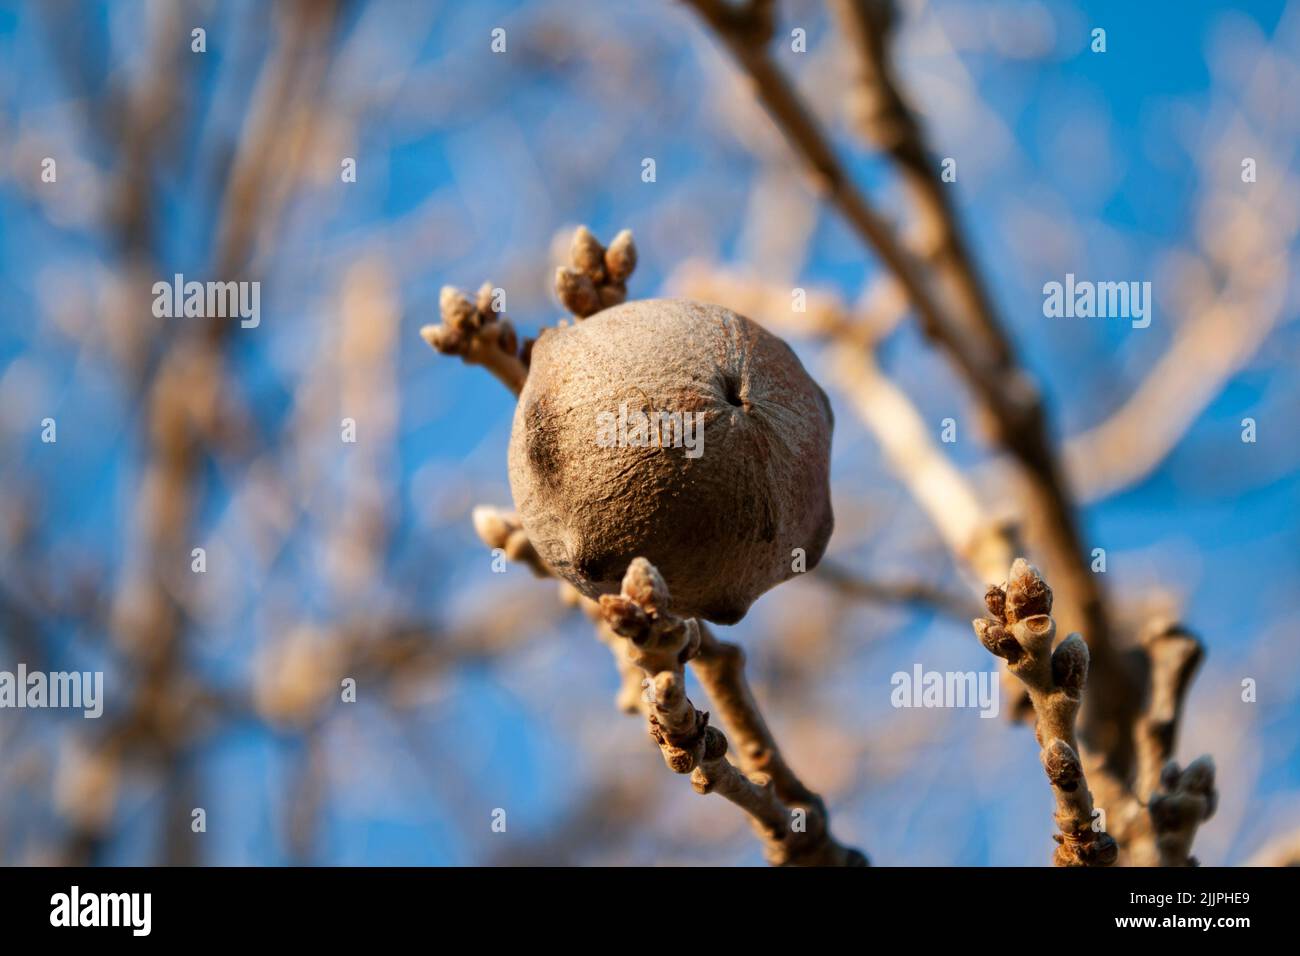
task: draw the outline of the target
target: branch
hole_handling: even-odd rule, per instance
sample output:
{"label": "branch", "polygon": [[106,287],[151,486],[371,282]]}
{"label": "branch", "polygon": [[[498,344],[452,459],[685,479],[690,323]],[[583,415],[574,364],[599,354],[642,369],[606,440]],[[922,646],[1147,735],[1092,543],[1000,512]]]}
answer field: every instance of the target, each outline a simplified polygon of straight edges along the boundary
{"label": "branch", "polygon": [[[694,619],[680,619],[670,613],[671,598],[657,570],[646,560],[638,557],[629,566],[619,595],[602,595],[599,604],[601,619],[609,629],[626,639],[626,657],[645,674],[647,714],[650,731],[670,769],[679,774],[690,773],[694,789],[701,794],[716,792],[743,810],[764,844],[766,858],[774,865],[866,865],[862,852],[842,845],[830,833],[821,799],[807,790],[784,762],[743,678],[743,655],[737,646],[720,642]],[[746,745],[741,754],[743,770],[726,759],[728,744],[724,732],[709,724],[709,714],[697,710],[686,695],[684,665],[695,658],[701,680]]]}
{"label": "branch", "polygon": [[[1203,755],[1182,770],[1175,761],[1168,761],[1161,775],[1159,787],[1148,802],[1148,810],[1153,830],[1157,865],[1164,867],[1177,866],[1195,866],[1199,863],[1191,854],[1192,844],[1200,824],[1210,818],[1217,808],[1218,794],[1215,785],[1215,768],[1212,758]],[[1138,859],[1134,862],[1149,863],[1150,859]]]}
{"label": "branch", "polygon": [[854,599],[889,604],[917,605],[965,621],[978,606],[964,594],[955,594],[924,581],[881,582],[860,577],[844,566],[824,559],[813,574],[813,578],[829,587],[838,594]]}
{"label": "branch", "polygon": [[[445,355],[458,355],[468,364],[480,365],[491,371],[517,398],[526,380],[533,339],[525,340],[521,347],[514,327],[506,316],[497,312],[492,283],[487,282],[480,287],[474,300],[452,286],[443,286],[440,296],[441,323],[423,326],[419,333],[434,350]],[[606,249],[584,225],[575,231],[569,252],[570,265],[558,268],[555,279],[555,291],[561,303],[579,320],[603,310],[626,300],[626,284],[637,264],[637,250],[630,230],[622,230]]]}
{"label": "branch", "polygon": [[[1125,848],[1133,862],[1187,865],[1197,825],[1213,813],[1216,800],[1213,763],[1206,756],[1182,771],[1170,760],[1185,694],[1203,654],[1199,641],[1178,627],[1164,627],[1148,634],[1143,643],[1150,682],[1145,712],[1137,714],[1134,677],[1112,648],[1100,591],[1085,566],[1061,467],[1048,446],[1042,408],[1033,396],[1034,409],[1019,434],[1009,420],[999,429],[1003,442],[1026,469],[1048,527],[1048,548],[1063,564],[1074,599],[1079,602],[1096,663],[1097,680],[1085,718],[1093,741],[1105,753],[1096,774],[1126,818],[1139,821],[1131,845]],[[1000,374],[1017,377],[1016,358],[962,236],[953,207],[932,162],[922,126],[898,88],[889,46],[897,20],[894,0],[834,0],[845,33],[858,55],[854,106],[859,127],[867,141],[892,155],[921,212],[926,256],[954,295],[957,317],[966,316],[983,339]],[[1187,331],[1138,393],[1148,400],[1125,406],[1126,411],[1065,449],[1070,474],[1082,474],[1090,496],[1147,473],[1195,416],[1179,409],[1205,403],[1220,380],[1259,344],[1276,317],[1227,324],[1246,326],[1224,349],[1208,345],[1222,339],[1222,310],[1217,303]],[[1149,420],[1134,428],[1132,407],[1169,409],[1153,443]],[[1188,401],[1151,401],[1151,395],[1176,394],[1180,387]],[[1127,783],[1136,773],[1136,796]],[[1134,812],[1147,798],[1146,813]]]}
{"label": "branch", "polygon": [[[600,602],[579,598],[597,626],[597,635],[612,651],[623,681],[616,701],[621,712],[645,714],[666,762],[675,772],[690,773],[698,792],[717,792],[746,811],[764,842],[766,857],[775,865],[866,865],[865,854],[837,842],[830,832],[828,811],[822,798],[805,786],[786,762],[760,710],[744,673],[744,652],[738,645],[717,639],[706,624],[670,615],[670,598],[656,569],[642,558],[630,564],[620,596],[603,596]],[[525,562],[536,555],[513,514],[487,506],[475,508],[475,528],[488,546],[505,548],[508,558],[513,550]],[[726,760],[727,740],[685,697],[683,667],[688,661],[737,742],[738,769]],[[550,570],[538,560],[533,573],[550,577]]]}
{"label": "branch", "polygon": [[1190,849],[1200,824],[1211,817],[1218,806],[1214,764],[1210,756],[1202,756],[1183,769],[1172,759],[1183,716],[1186,696],[1205,651],[1200,641],[1176,622],[1158,622],[1146,629],[1141,641],[1149,677],[1145,706],[1134,731],[1138,766],[1137,789],[1132,799],[1146,812],[1131,815],[1137,822],[1123,840],[1128,861],[1137,865],[1182,866],[1197,865]]}
{"label": "branch", "polygon": [[1012,674],[1025,683],[1036,715],[1036,737],[1041,748],[1041,760],[1052,787],[1056,803],[1057,844],[1053,862],[1058,866],[1108,866],[1116,861],[1119,846],[1108,833],[1094,828],[1094,809],[1075,735],[1075,722],[1089,666],[1089,648],[1078,634],[1072,634],[1053,651],[1056,626],[1051,616],[1052,592],[1034,567],[1019,558],[1012,565],[1006,586],[990,588],[986,600],[991,617],[973,621],[976,634],[990,652],[1006,661]]}
{"label": "branch", "polygon": [[874,211],[864,194],[854,184],[811,111],[764,49],[768,33],[758,28],[759,10],[754,2],[735,7],[720,0],[686,0],[715,31],[750,78],[755,93],[812,177],[814,184],[893,273],[913,302],[924,333],[949,356],[986,412],[997,442],[1017,461],[1026,478],[1034,510],[1041,515],[1045,549],[1051,566],[1061,575],[1063,602],[1068,618],[1085,629],[1097,668],[1097,692],[1086,716],[1089,737],[1111,743],[1107,772],[1126,780],[1132,768],[1131,728],[1134,687],[1112,646],[1112,637],[1101,591],[1084,558],[1082,543],[1060,465],[1050,445],[1046,416],[1041,399],[1028,375],[1014,364],[1008,338],[997,323],[992,323],[977,340],[951,318],[925,284],[921,264],[900,244],[889,224]]}
{"label": "branch", "polygon": [[889,50],[897,22],[897,10],[893,0],[834,0],[832,7],[841,25],[843,33],[856,55],[854,84],[850,92],[850,109],[864,141],[889,155],[901,171],[904,183],[913,198],[921,219],[920,243],[923,256],[948,285],[958,306],[953,313],[958,320],[965,319],[992,353],[995,364],[1006,368],[1016,362],[1011,343],[1003,332],[989,296],[965,242],[945,184],[937,177],[922,124],[901,93]]}
{"label": "branch", "polygon": [[551,570],[542,560],[532,545],[515,513],[489,506],[478,506],[473,509],[472,521],[479,538],[492,549],[501,549],[509,560],[527,565],[538,578],[554,577]]}
{"label": "branch", "polygon": [[1198,309],[1176,333],[1174,340],[1125,403],[1105,420],[1068,440],[1063,451],[1068,471],[1084,500],[1097,500],[1144,480],[1161,464],[1228,381],[1251,360],[1283,317],[1282,299],[1275,285],[1261,289],[1248,278],[1232,284],[1213,302]]}
{"label": "branch", "polygon": [[1157,790],[1166,765],[1174,753],[1178,728],[1182,721],[1185,698],[1204,655],[1204,650],[1200,640],[1174,622],[1158,622],[1146,630],[1140,641],[1148,662],[1149,681],[1146,705],[1136,728],[1136,745],[1138,760],[1137,794],[1145,799]]}

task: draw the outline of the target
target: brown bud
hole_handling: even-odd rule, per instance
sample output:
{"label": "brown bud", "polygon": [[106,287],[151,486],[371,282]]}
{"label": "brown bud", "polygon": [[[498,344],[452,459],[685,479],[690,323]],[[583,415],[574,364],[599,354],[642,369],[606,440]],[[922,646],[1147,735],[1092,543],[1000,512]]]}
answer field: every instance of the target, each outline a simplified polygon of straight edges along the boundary
{"label": "brown bud", "polygon": [[580,226],[575,232],[570,249],[570,260],[573,267],[590,278],[595,285],[605,281],[605,249],[591,232],[584,226]]}
{"label": "brown bud", "polygon": [[1023,654],[1023,650],[1017,641],[1000,623],[987,619],[977,619],[972,622],[977,636],[986,649],[995,655],[1004,659],[1010,664],[1015,664]]}
{"label": "brown bud", "polygon": [[421,328],[421,335],[430,346],[441,354],[448,355],[460,354],[467,345],[467,340],[461,332],[449,325],[427,325]]}
{"label": "brown bud", "polygon": [[1178,764],[1175,760],[1169,759],[1163,766],[1161,770],[1159,783],[1161,788],[1165,790],[1171,791],[1177,788],[1181,775],[1181,770]]}
{"label": "brown bud", "polygon": [[1212,757],[1205,755],[1193,761],[1181,774],[1180,789],[1204,799],[1201,819],[1209,819],[1217,810],[1218,793],[1215,787],[1215,767]]}
{"label": "brown bud", "polygon": [[695,619],[691,618],[685,621],[684,625],[686,629],[686,639],[678,655],[678,662],[684,665],[696,657],[699,651],[701,640],[698,623]]}
{"label": "brown bud", "polygon": [[621,593],[627,598],[652,615],[666,609],[670,600],[667,586],[657,568],[643,557],[636,557],[628,566],[621,583]]}
{"label": "brown bud", "polygon": [[1110,834],[1103,832],[1098,832],[1091,840],[1083,844],[1080,848],[1081,861],[1087,866],[1112,866],[1118,858],[1118,844]]}
{"label": "brown bud", "polygon": [[1082,765],[1076,753],[1065,741],[1056,738],[1042,751],[1041,760],[1048,777],[1053,786],[1065,792],[1074,792],[1083,778]]}
{"label": "brown bud", "polygon": [[662,752],[667,766],[675,773],[683,774],[691,772],[695,766],[695,757],[693,752],[669,745]]}
{"label": "brown bud", "polygon": [[644,641],[649,635],[650,631],[649,622],[643,610],[632,601],[620,595],[603,595],[600,599],[601,614],[604,619],[615,632],[636,642]]}
{"label": "brown bud", "polygon": [[1090,657],[1088,648],[1082,637],[1076,633],[1068,636],[1052,653],[1051,662],[1053,681],[1069,695],[1077,698],[1081,693],[1087,679]]}
{"label": "brown bud", "polygon": [[609,280],[615,283],[625,283],[635,269],[637,262],[637,251],[631,231],[625,229],[619,233],[611,243],[605,254],[604,261]]}
{"label": "brown bud", "polygon": [[473,509],[471,517],[474,528],[479,537],[488,547],[493,548],[503,547],[514,530],[509,520],[498,509],[487,506],[478,506]]}
{"label": "brown bud", "polygon": [[833,420],[827,399],[786,344],[749,320],[720,307],[681,300],[647,300],[618,305],[574,326],[549,331],[534,345],[530,373],[517,408],[510,446],[510,485],[523,526],[545,563],[589,596],[615,593],[632,559],[645,556],[667,582],[674,614],[734,624],[762,592],[794,575],[795,549],[801,549],[808,570],[820,562],[833,526],[829,492],[829,452]]}
{"label": "brown bud", "polygon": [[526,560],[532,553],[531,544],[522,529],[516,529],[508,535],[501,546],[510,561],[519,562]]}
{"label": "brown bud", "polygon": [[555,289],[560,302],[574,315],[580,318],[585,318],[601,310],[600,298],[595,285],[589,276],[572,268],[562,267],[556,271]]}
{"label": "brown bud", "polygon": [[479,326],[479,316],[473,303],[459,290],[452,286],[443,286],[440,293],[440,312],[445,325],[462,332],[472,331]]}
{"label": "brown bud", "polygon": [[597,290],[601,309],[609,308],[622,303],[626,300],[626,287],[621,284],[608,284],[600,286]]}
{"label": "brown bud", "polygon": [[497,311],[493,308],[494,288],[490,282],[484,282],[480,287],[476,296],[475,306],[477,311],[481,317],[489,317]]}
{"label": "brown bud", "polygon": [[1185,789],[1197,792],[1208,793],[1214,788],[1215,776],[1215,767],[1212,757],[1206,755],[1198,758],[1188,765],[1182,773],[1181,786]]}
{"label": "brown bud", "polygon": [[1167,832],[1174,831],[1199,818],[1199,814],[1182,794],[1159,792],[1152,795],[1148,802],[1147,811],[1157,832]]}
{"label": "brown bud", "polygon": [[1005,592],[1005,623],[1009,625],[1033,616],[1049,615],[1052,607],[1052,592],[1037,569],[1022,558],[1017,558],[1013,563]]}
{"label": "brown bud", "polygon": [[724,757],[728,748],[728,743],[724,734],[721,730],[710,725],[705,727],[703,755],[704,760],[717,760]]}
{"label": "brown bud", "polygon": [[992,584],[987,590],[984,598],[985,604],[994,620],[1005,624],[1005,607],[1006,595],[1002,588]]}

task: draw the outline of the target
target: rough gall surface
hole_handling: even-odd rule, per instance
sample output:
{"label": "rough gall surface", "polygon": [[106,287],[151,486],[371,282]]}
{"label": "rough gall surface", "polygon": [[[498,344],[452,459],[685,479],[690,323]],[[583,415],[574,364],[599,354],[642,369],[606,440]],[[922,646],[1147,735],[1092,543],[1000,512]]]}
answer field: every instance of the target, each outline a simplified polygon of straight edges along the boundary
{"label": "rough gall surface", "polygon": [[[616,593],[630,561],[644,556],[661,571],[673,596],[673,613],[726,624],[740,620],[758,595],[795,574],[795,549],[803,549],[807,571],[820,561],[833,527],[829,488],[829,457],[833,419],[828,400],[787,344],[755,323],[722,307],[683,300],[640,300],[609,308],[582,322],[543,333],[534,346],[529,375],[515,415],[509,455],[510,484],[520,519],[535,548],[550,567],[589,597]],[[622,405],[633,422],[637,413],[701,416],[702,452],[693,458],[667,426],[647,447],[630,442],[599,443],[599,416],[620,418]]]}

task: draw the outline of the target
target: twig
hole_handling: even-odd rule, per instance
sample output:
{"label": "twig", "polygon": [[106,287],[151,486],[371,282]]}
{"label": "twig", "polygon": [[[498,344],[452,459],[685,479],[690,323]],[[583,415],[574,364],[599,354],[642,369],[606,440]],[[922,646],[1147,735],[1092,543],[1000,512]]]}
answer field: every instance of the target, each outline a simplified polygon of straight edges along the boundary
{"label": "twig", "polygon": [[1056,798],[1057,848],[1053,857],[1057,866],[1108,866],[1116,861],[1119,849],[1113,837],[1095,827],[1094,807],[1075,737],[1075,722],[1088,672],[1089,648],[1078,634],[1072,634],[1052,651],[1056,627],[1051,615],[1052,592],[1034,567],[1019,558],[1012,565],[1005,587],[990,587],[986,601],[991,616],[973,621],[976,634],[989,652],[1006,660],[1010,671],[1026,685],[1036,716],[1036,737],[1041,748],[1041,759]]}
{"label": "twig", "polygon": [[[603,623],[628,641],[627,658],[644,673],[649,727],[667,765],[676,773],[691,773],[693,787],[701,794],[715,792],[741,808],[764,843],[765,855],[772,865],[866,865],[865,855],[836,841],[828,829],[821,800],[805,788],[784,762],[742,677],[743,656],[738,647],[718,641],[694,619],[679,619],[670,613],[670,594],[656,569],[642,557],[630,563],[619,595],[602,595],[599,604]],[[727,760],[727,737],[686,697],[684,664],[698,658],[700,678],[721,710],[728,713],[750,745],[741,755],[744,771]]]}
{"label": "twig", "polygon": [[1175,761],[1168,761],[1161,775],[1159,786],[1148,802],[1148,811],[1154,836],[1156,860],[1138,858],[1133,861],[1142,864],[1156,863],[1161,866],[1195,866],[1199,863],[1190,853],[1199,825],[1210,818],[1217,808],[1218,796],[1215,786],[1215,766],[1210,756],[1201,756],[1182,770]]}
{"label": "twig", "polygon": [[[744,652],[738,645],[717,639],[708,626],[693,619],[684,622],[668,613],[668,594],[644,583],[652,572],[658,585],[663,583],[649,563],[639,558],[629,568],[620,598],[605,596],[599,603],[586,598],[577,598],[595,622],[598,637],[611,648],[622,679],[617,701],[620,711],[645,714],[671,768],[693,773],[693,782],[700,793],[715,790],[749,813],[774,865],[863,865],[867,858],[857,850],[840,845],[830,833],[828,812],[823,799],[804,784],[789,766],[766,723],[744,673]],[[736,738],[740,771],[725,760],[726,738],[716,727],[708,726],[714,748],[721,746],[721,753],[697,752],[683,742],[705,746],[705,719],[693,724],[679,676],[659,678],[666,672],[677,674],[688,660],[729,732]],[[515,540],[514,550],[525,563],[537,556],[511,513],[483,505],[475,509],[475,528],[490,547],[508,547],[501,542]],[[538,560],[533,572],[550,576],[550,570]],[[645,640],[625,640],[629,627]],[[773,826],[777,807],[781,808],[780,826]],[[650,694],[641,693],[647,681],[654,681]],[[678,660],[685,648],[691,652]]]}
{"label": "twig", "polygon": [[[516,331],[507,317],[496,312],[493,286],[489,282],[482,285],[473,300],[455,287],[443,286],[440,296],[441,323],[422,326],[420,334],[429,345],[441,354],[458,355],[467,363],[483,366],[505,384],[515,396],[519,396],[527,377],[533,339],[525,340],[521,347]],[[606,249],[584,225],[575,230],[569,251],[570,265],[561,267],[556,271],[555,290],[560,302],[579,320],[587,317],[626,300],[626,284],[637,264],[637,250],[630,230],[622,230]]]}
{"label": "twig", "polygon": [[893,0],[834,0],[832,7],[855,54],[856,74],[850,97],[852,114],[865,141],[889,155],[899,168],[921,218],[921,250],[924,257],[949,286],[958,305],[953,311],[954,319],[968,321],[1001,368],[1016,364],[1012,347],[997,318],[992,302],[965,243],[946,185],[936,176],[922,124],[900,91],[890,53],[893,32],[897,24],[897,9]]}
{"label": "twig", "polygon": [[927,608],[964,621],[969,619],[972,611],[978,610],[975,602],[963,594],[952,593],[925,581],[881,582],[860,577],[844,566],[832,561],[823,560],[813,574],[813,578],[831,588],[838,594],[854,599],[885,604],[915,605]]}
{"label": "twig", "polygon": [[910,399],[881,372],[869,354],[857,349],[836,348],[832,361],[832,378],[849,397],[856,412],[875,435],[894,473],[901,479],[939,531],[951,551],[971,570],[983,586],[1000,579],[1019,547],[1017,528],[1008,522],[990,521],[966,478],[939,449]]}
{"label": "twig", "polygon": [[1199,825],[1212,816],[1217,806],[1214,763],[1209,756],[1202,756],[1183,769],[1172,759],[1181,722],[1187,693],[1205,652],[1201,641],[1176,622],[1158,621],[1149,626],[1140,639],[1149,679],[1145,705],[1135,729],[1138,770],[1136,791],[1125,799],[1136,804],[1143,812],[1126,811],[1123,817],[1135,821],[1127,830],[1121,829],[1127,862],[1137,865],[1183,866],[1197,864],[1190,850]]}
{"label": "twig", "polygon": [[1157,790],[1166,765],[1174,753],[1177,730],[1181,723],[1186,695],[1204,655],[1204,648],[1198,639],[1175,622],[1157,622],[1147,628],[1140,641],[1148,662],[1149,681],[1146,706],[1136,728],[1136,745],[1138,760],[1137,794],[1145,799]]}
{"label": "twig", "polygon": [[459,355],[466,363],[482,365],[518,396],[527,377],[527,366],[518,353],[519,343],[513,326],[504,315],[498,315],[493,307],[493,288],[491,283],[483,283],[474,302],[454,287],[444,285],[440,294],[440,310],[442,323],[421,327],[420,334],[431,347],[444,355]]}
{"label": "twig", "polygon": [[501,549],[509,560],[527,565],[537,577],[553,577],[552,573],[533,547],[515,513],[490,506],[478,506],[473,509],[472,521],[479,538],[492,549]]}
{"label": "twig", "polygon": [[[1136,676],[1113,648],[1101,594],[1084,563],[1060,466],[1052,457],[1037,396],[1029,430],[999,429],[1004,444],[1026,468],[1039,508],[1047,520],[1049,553],[1062,562],[1073,599],[1079,602],[1094,658],[1094,686],[1084,718],[1089,740],[1103,752],[1094,769],[1097,782],[1112,797],[1122,820],[1135,821],[1131,840],[1123,841],[1130,862],[1186,865],[1197,825],[1213,813],[1215,802],[1213,762],[1205,756],[1183,771],[1170,761],[1184,697],[1202,655],[1201,643],[1180,628],[1169,626],[1148,633],[1143,642],[1149,682],[1145,710],[1139,715]],[[936,172],[921,124],[899,90],[888,48],[897,19],[894,0],[835,0],[834,6],[858,57],[856,116],[865,139],[892,155],[921,213],[927,258],[952,292],[958,317],[965,316],[979,333],[1001,375],[1017,377],[1017,359],[964,242],[955,211]],[[1198,320],[1139,392],[1139,396],[1183,386],[1194,395],[1190,402],[1141,402],[1143,408],[1169,406],[1167,434],[1179,434],[1191,417],[1177,411],[1212,391],[1212,384],[1261,341],[1273,318],[1253,322],[1218,359],[1202,357],[1207,342],[1223,324],[1218,305],[1206,311],[1220,321]],[[1090,478],[1086,491],[1093,493],[1115,473],[1141,476],[1174,440],[1153,444],[1149,426],[1143,426],[1141,440],[1135,439],[1130,415],[1122,415],[1067,448],[1069,472]],[[1217,374],[1194,376],[1200,386],[1187,387],[1188,375],[1173,370],[1190,364],[1197,370],[1207,366]],[[1136,794],[1128,782],[1136,775]]]}
{"label": "twig", "polygon": [[1215,301],[1195,312],[1123,405],[1102,422],[1068,440],[1063,454],[1069,472],[1083,500],[1096,500],[1143,480],[1159,466],[1223,387],[1257,353],[1283,316],[1281,285],[1285,271],[1279,267],[1275,283],[1264,283],[1252,275],[1231,283]]}

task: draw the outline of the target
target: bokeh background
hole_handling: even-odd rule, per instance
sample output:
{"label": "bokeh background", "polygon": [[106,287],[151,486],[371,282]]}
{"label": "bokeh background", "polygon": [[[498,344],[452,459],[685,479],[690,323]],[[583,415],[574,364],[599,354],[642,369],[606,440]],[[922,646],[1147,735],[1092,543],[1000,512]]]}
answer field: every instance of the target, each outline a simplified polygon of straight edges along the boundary
{"label": "bokeh background", "polygon": [[[475,504],[509,505],[504,461],[514,401],[485,371],[433,353],[418,337],[443,285],[504,287],[509,315],[526,335],[560,318],[550,279],[574,224],[606,237],[631,227],[641,252],[632,297],[691,291],[708,282],[808,289],[818,300],[869,313],[882,268],[819,201],[724,53],[689,10],[668,1],[250,3],[0,3],[0,669],[104,670],[106,711],[98,722],[62,711],[0,710],[0,862],[271,864],[761,864],[760,847],[735,809],[667,772],[639,720],[616,712],[617,672],[586,619],[521,566],[498,575],[469,518]],[[1178,757],[1215,756],[1222,804],[1195,844],[1204,864],[1261,861],[1300,826],[1300,342],[1292,271],[1300,213],[1300,3],[906,1],[895,53],[903,83],[939,154],[959,161],[953,193],[975,255],[1029,369],[1044,388],[1080,500],[1087,543],[1107,549],[1106,589],[1120,609],[1172,608],[1206,641],[1209,656],[1192,690]],[[891,708],[894,671],[992,669],[961,611],[925,600],[865,600],[815,573],[770,592],[728,636],[750,651],[750,676],[793,767],[829,800],[836,833],[886,865],[1042,865],[1050,857],[1051,799],[1028,729],[966,711]],[[967,595],[967,583],[842,396],[836,391],[834,563],[863,579]],[[906,224],[908,207],[887,162],[855,139],[844,108],[849,56],[822,2],[784,0],[774,48],[879,206]],[[951,454],[992,501],[1014,511],[961,385],[907,319],[881,341],[877,358],[930,423],[959,422]],[[261,281],[261,324],[153,317],[151,285],[174,275]],[[1153,323],[1043,318],[1041,286],[1065,276],[1154,283]],[[823,343],[783,327],[814,376],[824,378]],[[1116,414],[1127,428],[1119,454],[1101,454]],[[357,703],[338,700],[345,676],[358,680]],[[1107,30],[1106,53],[1089,51],[1092,28]],[[1257,443],[1239,440],[1245,416],[1258,421]],[[342,418],[357,421],[357,443],[340,441]],[[192,548],[206,549],[207,572],[191,573]],[[1258,182],[1240,181],[1245,156],[1257,160]],[[57,182],[41,182],[42,158],[57,160]],[[41,442],[44,418],[57,421],[57,443]],[[1258,701],[1242,702],[1242,679],[1257,681]],[[206,30],[206,53],[191,52],[193,28]],[[343,158],[356,159],[356,182],[341,181]],[[191,831],[192,809],[206,810],[206,832]],[[805,54],[782,38],[807,30]]]}

